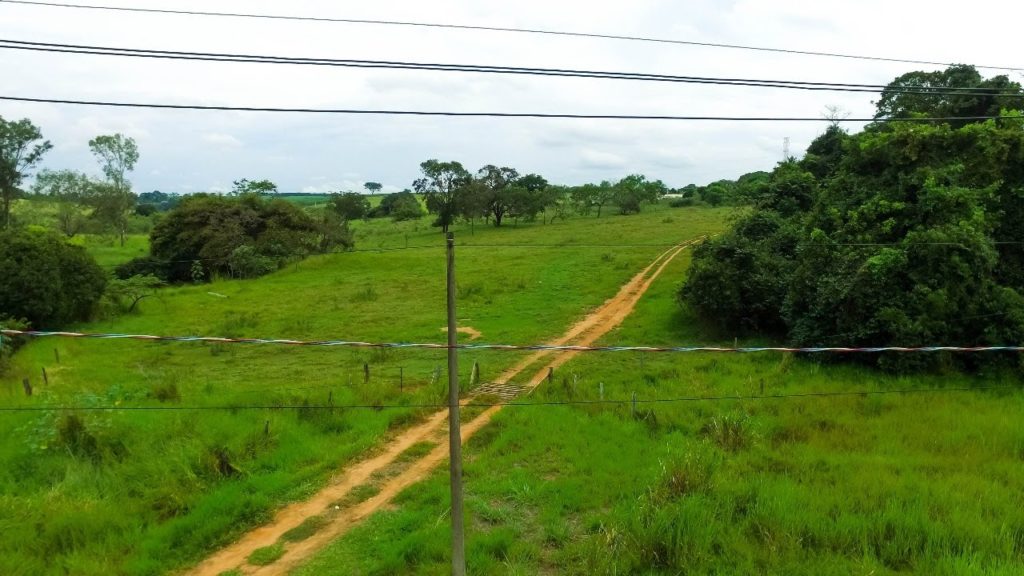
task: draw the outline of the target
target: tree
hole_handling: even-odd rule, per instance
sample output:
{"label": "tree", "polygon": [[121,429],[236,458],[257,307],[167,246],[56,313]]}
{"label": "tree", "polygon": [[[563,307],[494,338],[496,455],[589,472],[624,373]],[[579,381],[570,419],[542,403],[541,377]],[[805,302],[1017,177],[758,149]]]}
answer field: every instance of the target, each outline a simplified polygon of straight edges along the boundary
{"label": "tree", "polygon": [[[212,273],[237,274],[243,267],[247,275],[258,268],[249,264],[262,264],[249,256],[269,259],[275,269],[290,260],[316,251],[329,249],[332,241],[324,239],[324,230],[302,209],[282,199],[267,200],[257,195],[234,197],[205,194],[187,196],[155,225],[150,235],[151,259],[142,259],[137,266],[122,266],[125,272],[139,273],[150,268],[151,260],[164,263],[164,268],[157,276],[173,281],[188,281],[194,278],[193,263],[199,261],[201,278],[210,279]],[[250,246],[252,251],[235,252],[240,246]]]}
{"label": "tree", "polygon": [[614,187],[613,200],[618,206],[621,214],[639,213],[643,202],[656,203],[667,192],[667,188],[660,180],[654,181],[648,181],[644,175],[635,174],[622,178]]}
{"label": "tree", "polygon": [[145,205],[150,205],[154,207],[156,211],[167,211],[174,207],[181,199],[181,195],[174,193],[165,193],[158,190],[149,192],[145,192],[138,195],[138,203]]}
{"label": "tree", "polygon": [[362,194],[354,192],[347,192],[339,194],[332,194],[329,203],[329,208],[345,220],[357,220],[368,216],[370,209],[370,201]]}
{"label": "tree", "polygon": [[616,191],[612,184],[607,181],[603,181],[599,184],[585,184],[581,186],[574,187],[570,192],[570,197],[578,212],[585,215],[590,213],[593,208],[597,207],[597,217],[600,217],[603,206],[612,201],[615,195]]}
{"label": "tree", "polygon": [[233,182],[233,188],[229,195],[236,196],[249,194],[262,195],[270,195],[278,192],[277,185],[271,181],[266,179],[262,180],[252,181],[244,178]]}
{"label": "tree", "polygon": [[519,178],[519,174],[514,168],[504,167],[499,168],[493,165],[486,165],[478,171],[477,180],[480,186],[476,191],[482,195],[481,206],[489,215],[493,217],[494,226],[500,227],[503,217],[512,208],[514,193],[512,189]]}
{"label": "tree", "polygon": [[963,119],[948,121],[954,128],[981,121],[971,117],[998,116],[1003,109],[1024,110],[1024,93],[1020,84],[1012,81],[1005,74],[984,80],[975,67],[968,65],[953,65],[942,71],[929,72],[917,71],[901,75],[887,85],[876,103],[875,119],[906,118],[916,116]]}
{"label": "tree", "polygon": [[370,212],[370,217],[390,217],[395,221],[411,220],[420,218],[424,213],[423,209],[415,195],[410,191],[406,190],[401,192],[385,195],[381,200],[380,204]]}
{"label": "tree", "polygon": [[459,205],[460,196],[472,180],[471,174],[457,161],[440,162],[434,158],[421,163],[420,168],[424,177],[414,181],[413,186],[416,191],[424,195],[428,212],[438,215],[434,225],[442,228],[442,232],[447,233],[449,227],[455,220],[459,213]]}
{"label": "tree", "polygon": [[136,197],[129,189],[116,187],[112,182],[99,182],[94,185],[92,194],[88,198],[87,202],[93,209],[91,217],[102,224],[106,228],[114,230],[119,237],[121,246],[124,246],[129,219],[136,202]]}
{"label": "tree", "polygon": [[87,320],[104,291],[107,276],[83,247],[68,245],[60,236],[52,233],[11,229],[0,233],[0,308],[4,315],[25,319],[37,328],[48,329],[60,327],[72,322]]}
{"label": "tree", "polygon": [[88,204],[96,190],[97,183],[85,174],[71,170],[63,170],[55,171],[44,169],[37,174],[32,189],[35,194],[48,196],[58,203],[57,214],[58,229],[68,237],[73,237],[85,227],[86,218],[82,207]]}
{"label": "tree", "polygon": [[131,314],[142,300],[156,295],[158,289],[166,285],[163,280],[152,275],[137,275],[124,279],[113,279],[108,282],[105,296],[119,308],[127,313]]}
{"label": "tree", "polygon": [[[1014,122],[984,122],[955,127],[948,124],[896,123],[849,136],[836,129],[812,146],[823,152],[814,158],[831,158],[819,181],[803,161],[781,162],[769,177],[751,214],[737,221],[729,231],[698,249],[680,297],[701,317],[731,332],[747,330],[779,332],[798,346],[921,346],[943,341],[982,345],[1024,340],[1024,261],[1016,244],[1024,238],[1020,224],[1024,206],[1024,127]],[[983,361],[978,357],[881,355],[869,359],[888,369],[906,370],[957,362],[969,368]]]}
{"label": "tree", "polygon": [[134,139],[119,134],[97,136],[89,142],[90,149],[99,162],[107,181],[105,186],[98,186],[93,198],[94,206],[94,217],[113,229],[119,234],[121,245],[124,247],[128,217],[135,203],[135,197],[131,190],[131,185],[127,178],[127,173],[133,170],[139,158],[139,152]]}
{"label": "tree", "polygon": [[382,189],[382,184],[375,182],[364,182],[364,188],[372,194],[379,193]]}
{"label": "tree", "polygon": [[20,193],[20,185],[31,169],[37,165],[44,154],[53,147],[49,141],[38,142],[43,139],[40,130],[29,120],[7,121],[0,115],[0,211],[0,229],[8,228],[10,221],[11,206]]}

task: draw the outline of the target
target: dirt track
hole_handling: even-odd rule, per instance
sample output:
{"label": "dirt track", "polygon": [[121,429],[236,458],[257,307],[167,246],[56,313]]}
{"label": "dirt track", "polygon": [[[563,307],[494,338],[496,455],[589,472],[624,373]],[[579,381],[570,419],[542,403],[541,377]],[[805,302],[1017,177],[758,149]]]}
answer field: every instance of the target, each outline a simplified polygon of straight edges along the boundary
{"label": "dirt track", "polygon": [[[237,568],[246,575],[275,575],[286,574],[363,519],[387,505],[402,490],[426,478],[436,467],[447,459],[447,411],[439,411],[420,424],[406,430],[388,442],[377,455],[349,466],[338,478],[308,500],[289,505],[281,509],[270,523],[250,531],[233,544],[215,553],[186,574],[197,576],[216,576],[223,572]],[[665,251],[622,287],[616,295],[569,329],[564,335],[550,343],[556,345],[591,345],[621,323],[632,311],[636,303],[673,258],[685,248],[699,242],[699,238]],[[359,503],[331,514],[329,522],[307,539],[286,545],[284,556],[268,566],[247,565],[246,559],[255,549],[275,544],[285,532],[300,525],[307,518],[323,514],[357,487],[368,482],[374,473],[383,473],[407,448],[424,441],[437,442],[436,447],[381,484],[377,494]],[[550,368],[557,368],[579,353],[571,351],[537,351],[501,374],[494,382],[504,385],[535,364],[546,359],[520,390],[519,394],[528,394],[545,380]],[[492,419],[502,406],[491,406],[461,427],[463,443]],[[478,395],[470,394],[461,404],[470,404]]]}

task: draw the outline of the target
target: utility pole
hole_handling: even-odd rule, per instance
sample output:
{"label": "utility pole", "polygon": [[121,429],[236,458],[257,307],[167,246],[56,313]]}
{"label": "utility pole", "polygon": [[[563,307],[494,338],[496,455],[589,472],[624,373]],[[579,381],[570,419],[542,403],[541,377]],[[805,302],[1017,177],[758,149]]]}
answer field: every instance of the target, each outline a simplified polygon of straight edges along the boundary
{"label": "utility pole", "polygon": [[447,322],[449,402],[450,485],[451,495],[452,538],[452,576],[465,576],[466,571],[465,567],[461,442],[457,347],[455,255],[454,233],[447,232]]}
{"label": "utility pole", "polygon": [[783,162],[787,162],[790,157],[790,137],[786,136],[783,141]]}

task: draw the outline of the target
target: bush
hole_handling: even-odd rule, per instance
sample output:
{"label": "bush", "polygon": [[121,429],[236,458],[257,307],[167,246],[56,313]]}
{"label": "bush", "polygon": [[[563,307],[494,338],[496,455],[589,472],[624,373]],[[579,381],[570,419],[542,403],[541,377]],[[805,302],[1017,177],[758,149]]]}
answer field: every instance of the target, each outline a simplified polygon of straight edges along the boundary
{"label": "bush", "polygon": [[57,234],[31,231],[8,230],[0,234],[0,308],[6,316],[24,319],[35,327],[50,328],[88,319],[104,292],[106,277],[103,271],[82,247],[69,245]]}
{"label": "bush", "polygon": [[[322,250],[336,242],[351,241],[344,238],[344,229],[325,237],[323,227],[300,208],[284,200],[266,200],[255,195],[229,197],[201,194],[187,197],[158,222],[150,235],[151,259],[164,263],[166,280],[183,282],[207,280],[220,273],[244,277],[254,277],[273,270],[289,259]],[[194,272],[193,264],[200,261],[202,269]]]}
{"label": "bush", "polygon": [[235,249],[228,259],[228,267],[233,278],[255,278],[266,274],[276,269],[277,267],[272,259],[259,254],[253,246],[243,245]]}
{"label": "bush", "polygon": [[697,206],[703,204],[699,199],[692,197],[686,197],[673,199],[669,201],[669,206],[673,208],[688,207]]}

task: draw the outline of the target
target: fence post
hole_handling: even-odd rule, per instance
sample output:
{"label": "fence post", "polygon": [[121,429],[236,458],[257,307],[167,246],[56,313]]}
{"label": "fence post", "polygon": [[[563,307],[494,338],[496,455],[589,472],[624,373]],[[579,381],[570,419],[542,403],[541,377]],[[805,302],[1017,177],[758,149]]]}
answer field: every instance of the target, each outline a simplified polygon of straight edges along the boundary
{"label": "fence post", "polygon": [[23,378],[23,388],[26,396],[32,396],[32,387],[29,378]]}

